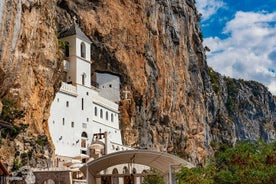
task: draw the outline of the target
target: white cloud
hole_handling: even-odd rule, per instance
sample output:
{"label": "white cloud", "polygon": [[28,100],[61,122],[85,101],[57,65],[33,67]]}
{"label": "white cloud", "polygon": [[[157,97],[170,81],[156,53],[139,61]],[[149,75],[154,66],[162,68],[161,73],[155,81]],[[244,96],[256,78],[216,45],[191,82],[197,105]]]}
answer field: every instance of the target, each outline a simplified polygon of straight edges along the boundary
{"label": "white cloud", "polygon": [[270,88],[271,93],[276,94],[276,81],[272,81],[268,86],[269,90]]}
{"label": "white cloud", "polygon": [[205,20],[206,20],[216,13],[218,9],[219,9],[225,5],[223,1],[221,0],[214,0],[210,1],[206,0],[196,0],[196,5],[198,12],[202,14],[202,19]]}
{"label": "white cloud", "polygon": [[208,46],[211,50],[208,54],[207,52],[208,64],[217,71],[224,75],[236,78],[242,78],[248,80],[256,80],[266,85],[275,96],[276,94],[276,20],[276,12],[272,13],[258,12],[244,12],[240,11],[235,14],[234,19],[230,20],[226,25],[224,29],[224,33],[230,35],[225,39],[221,39],[217,37],[209,37],[204,40],[204,44]]}

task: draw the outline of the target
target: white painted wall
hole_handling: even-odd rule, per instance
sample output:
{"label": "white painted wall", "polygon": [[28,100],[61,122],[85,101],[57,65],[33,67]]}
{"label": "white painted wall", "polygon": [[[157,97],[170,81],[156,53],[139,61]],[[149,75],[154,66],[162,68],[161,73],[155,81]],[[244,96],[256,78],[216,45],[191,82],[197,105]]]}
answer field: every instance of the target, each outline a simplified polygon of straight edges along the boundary
{"label": "white painted wall", "polygon": [[118,76],[107,73],[96,73],[96,81],[99,85],[100,93],[100,95],[112,101],[119,101],[120,99],[120,79]]}
{"label": "white painted wall", "polygon": [[[51,136],[53,141],[56,148],[56,154],[59,155],[73,157],[79,154],[81,149],[81,136],[82,132],[86,132],[88,136],[87,144],[91,144],[94,133],[99,133],[100,129],[102,133],[107,131],[109,135],[109,140],[114,142],[118,144],[122,144],[121,136],[121,132],[119,128],[118,113],[118,105],[110,101],[105,106],[104,101],[108,101],[100,96],[97,91],[77,84],[77,96],[73,96],[68,93],[60,92],[57,93],[55,99],[52,104],[50,113],[50,117],[48,122]],[[97,116],[95,116],[94,110],[97,106],[98,112]],[[100,117],[100,108],[103,112],[103,118]],[[114,117],[114,122],[111,122],[111,113]],[[109,116],[107,121],[106,118],[106,111]],[[74,122],[74,127],[71,127],[71,122]],[[101,105],[98,104],[97,101],[102,101]],[[63,126],[63,117],[66,123]],[[82,107],[82,98],[83,100],[83,110]],[[67,108],[67,102],[69,105]],[[78,139],[80,141],[77,143]]]}

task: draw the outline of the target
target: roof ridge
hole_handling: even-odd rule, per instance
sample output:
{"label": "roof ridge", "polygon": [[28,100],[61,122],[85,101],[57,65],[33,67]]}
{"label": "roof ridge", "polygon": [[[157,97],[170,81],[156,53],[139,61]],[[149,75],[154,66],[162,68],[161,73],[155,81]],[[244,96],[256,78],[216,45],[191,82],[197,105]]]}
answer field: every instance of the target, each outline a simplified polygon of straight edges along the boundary
{"label": "roof ridge", "polygon": [[60,36],[58,37],[62,38],[74,35],[76,35],[76,36],[84,41],[91,43],[91,41],[89,37],[85,34],[79,26],[78,24],[74,23],[73,25],[66,29],[60,32]]}

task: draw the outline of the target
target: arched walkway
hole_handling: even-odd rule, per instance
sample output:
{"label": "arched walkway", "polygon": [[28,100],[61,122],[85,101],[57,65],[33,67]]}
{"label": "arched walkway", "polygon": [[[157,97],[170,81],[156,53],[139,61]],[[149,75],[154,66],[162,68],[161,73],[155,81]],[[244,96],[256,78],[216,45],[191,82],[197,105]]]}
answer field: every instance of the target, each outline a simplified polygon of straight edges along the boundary
{"label": "arched walkway", "polygon": [[158,170],[164,175],[168,175],[171,166],[174,165],[181,165],[189,168],[194,167],[194,165],[176,156],[166,153],[159,152],[146,150],[127,150],[129,151],[124,151],[112,153],[96,159],[85,164],[81,169],[83,173],[86,173],[88,181],[88,184],[95,184],[95,178],[96,174],[103,170],[115,165],[129,163],[133,163],[145,165]]}

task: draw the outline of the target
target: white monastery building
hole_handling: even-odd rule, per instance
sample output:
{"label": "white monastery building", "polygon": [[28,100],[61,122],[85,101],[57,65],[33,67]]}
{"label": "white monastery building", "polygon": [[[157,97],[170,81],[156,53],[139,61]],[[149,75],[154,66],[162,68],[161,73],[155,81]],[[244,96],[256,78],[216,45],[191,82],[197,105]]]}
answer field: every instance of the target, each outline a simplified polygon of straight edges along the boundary
{"label": "white monastery building", "polygon": [[114,75],[107,73],[96,73],[96,81],[91,82],[91,77],[90,42],[89,38],[83,33],[77,25],[75,25],[65,32],[61,33],[61,39],[65,44],[65,52],[66,60],[64,60],[64,72],[62,85],[51,106],[50,117],[48,122],[51,136],[56,149],[55,154],[59,157],[65,157],[72,158],[78,155],[83,154],[95,157],[97,150],[93,149],[93,143],[100,143],[104,146],[100,154],[106,154],[121,150],[126,150],[131,148],[122,145],[121,132],[119,126],[118,113],[118,104],[114,102],[120,100],[120,80],[119,76]]}
{"label": "white monastery building", "polygon": [[[91,52],[90,47],[91,41],[81,30],[75,23],[72,27],[60,34],[60,40],[66,44],[64,50],[65,54],[63,79],[60,90],[57,93],[50,109],[50,117],[48,121],[50,134],[55,147],[55,162],[52,169],[61,168],[69,169],[71,175],[70,183],[76,183],[83,184],[87,182],[82,173],[81,175],[79,169],[84,163],[105,155],[115,152],[134,149],[122,144],[122,140],[121,131],[119,125],[119,118],[118,103],[120,100],[120,77],[111,73],[103,72],[98,72],[92,75],[97,78],[92,81],[91,74]],[[149,169],[148,167],[137,164],[121,164],[109,168],[101,172],[102,176],[97,179],[97,183],[110,183],[114,184],[125,183],[129,183],[130,179],[130,174],[134,174]],[[136,183],[141,183],[142,179],[140,176],[135,179],[131,178]],[[127,174],[127,177],[121,178],[113,175]]]}

